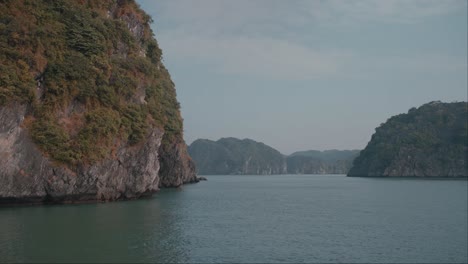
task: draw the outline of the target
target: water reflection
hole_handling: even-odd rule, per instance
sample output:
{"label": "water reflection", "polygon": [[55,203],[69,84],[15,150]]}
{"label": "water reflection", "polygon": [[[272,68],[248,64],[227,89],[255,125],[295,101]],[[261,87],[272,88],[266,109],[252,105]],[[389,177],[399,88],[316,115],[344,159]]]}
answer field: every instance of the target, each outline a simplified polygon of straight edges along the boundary
{"label": "water reflection", "polygon": [[282,175],[265,177],[214,176],[202,184],[184,186],[183,191],[165,190],[151,199],[103,204],[8,208],[0,208],[0,262],[137,262],[220,263],[284,262],[295,263],[305,262],[390,263],[445,263],[466,262],[468,255],[467,197],[468,189],[467,181],[400,180],[383,180],[326,176],[308,176]]}
{"label": "water reflection", "polygon": [[1,261],[10,262],[144,262],[187,262],[187,256],[188,248],[180,228],[177,224],[176,217],[170,203],[165,201],[178,193],[172,192],[167,192],[154,198],[142,200],[102,204],[67,205],[12,208],[0,208],[0,249]]}

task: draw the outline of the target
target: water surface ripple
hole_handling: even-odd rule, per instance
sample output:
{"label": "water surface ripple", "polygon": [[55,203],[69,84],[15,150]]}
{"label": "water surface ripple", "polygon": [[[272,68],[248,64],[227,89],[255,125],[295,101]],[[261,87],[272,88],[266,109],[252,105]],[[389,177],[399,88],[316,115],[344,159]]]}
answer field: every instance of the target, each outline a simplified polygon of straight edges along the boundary
{"label": "water surface ripple", "polygon": [[275,176],[208,176],[208,181],[193,185],[184,186],[181,190],[165,190],[149,199],[101,204],[62,205],[7,208],[0,208],[0,262],[203,262],[259,262],[278,263],[345,262],[376,263],[380,262],[425,263],[445,263],[468,262],[467,213],[468,180],[460,180],[352,178],[329,175],[279,175]]}

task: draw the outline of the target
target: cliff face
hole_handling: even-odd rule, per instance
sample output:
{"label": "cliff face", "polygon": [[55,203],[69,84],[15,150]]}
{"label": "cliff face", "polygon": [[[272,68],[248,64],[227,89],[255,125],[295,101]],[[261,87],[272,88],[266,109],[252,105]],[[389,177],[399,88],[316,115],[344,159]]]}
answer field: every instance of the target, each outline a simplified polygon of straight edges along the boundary
{"label": "cliff face", "polygon": [[162,131],[155,128],[148,133],[142,145],[138,146],[120,146],[115,153],[115,157],[108,158],[91,165],[81,165],[72,169],[65,166],[59,166],[40,152],[36,145],[32,141],[27,130],[21,126],[21,121],[26,114],[26,105],[16,105],[9,108],[0,108],[0,121],[2,125],[0,132],[0,152],[2,156],[0,160],[0,202],[10,203],[21,202],[29,203],[46,202],[68,202],[102,200],[133,199],[158,190],[159,182],[158,172],[159,168],[158,153],[162,137]]}
{"label": "cliff face", "polygon": [[178,138],[173,142],[162,144],[159,150],[161,154],[160,155],[160,161],[161,165],[160,172],[160,187],[176,187],[185,183],[191,183],[198,182],[198,179],[196,175],[196,168],[194,163],[191,157],[189,156],[185,142],[180,138]]}
{"label": "cliff face", "polygon": [[134,1],[111,0],[101,1],[25,1],[18,0],[0,2],[0,68],[2,72],[0,82],[0,203],[39,202],[65,202],[130,199],[153,193],[161,187],[175,187],[185,183],[196,182],[195,167],[188,155],[182,133],[183,127],[174,86],[167,71],[161,61],[161,52],[149,26],[151,18],[142,11]]}
{"label": "cliff face", "polygon": [[408,113],[395,116],[379,127],[366,147],[355,160],[348,176],[402,176],[425,177],[468,177],[467,151],[467,125],[468,115],[466,102],[452,103],[431,102],[418,108],[410,109]]}
{"label": "cliff face", "polygon": [[223,138],[217,141],[202,139],[196,140],[189,146],[188,150],[197,165],[198,173],[204,175],[227,175],[231,174],[248,175],[258,175],[281,174],[286,173],[286,163],[283,155],[276,150],[264,144],[248,139],[241,140],[233,138]]}
{"label": "cliff face", "polygon": [[359,154],[358,150],[329,150],[325,151],[307,151],[294,153],[287,157],[287,163],[288,173],[293,174],[347,174],[352,165],[353,160]]}

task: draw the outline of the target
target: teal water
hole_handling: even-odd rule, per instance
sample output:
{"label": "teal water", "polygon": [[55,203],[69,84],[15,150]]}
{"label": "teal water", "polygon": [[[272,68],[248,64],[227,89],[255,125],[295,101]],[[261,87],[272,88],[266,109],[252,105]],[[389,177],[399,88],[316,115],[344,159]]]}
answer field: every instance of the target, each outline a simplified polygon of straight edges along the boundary
{"label": "teal water", "polygon": [[360,262],[451,263],[468,261],[467,214],[468,180],[456,180],[352,178],[336,176],[281,175],[277,176],[208,176],[208,181],[185,186],[180,190],[165,190],[149,199],[101,204],[63,205],[7,208],[0,208],[0,262],[224,262],[292,262]]}

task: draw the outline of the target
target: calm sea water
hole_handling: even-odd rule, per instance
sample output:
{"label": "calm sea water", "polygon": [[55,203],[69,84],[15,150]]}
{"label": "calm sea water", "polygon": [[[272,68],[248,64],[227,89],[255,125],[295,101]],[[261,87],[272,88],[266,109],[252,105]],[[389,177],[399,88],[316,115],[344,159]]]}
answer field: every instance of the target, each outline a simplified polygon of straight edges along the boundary
{"label": "calm sea water", "polygon": [[430,263],[467,262],[467,210],[468,180],[379,179],[373,178],[348,178],[344,176],[331,176],[283,175],[279,176],[209,176],[207,182],[185,186],[180,190],[165,190],[150,199],[102,204],[95,204],[0,208],[0,262],[220,262],[367,262],[411,262]]}

